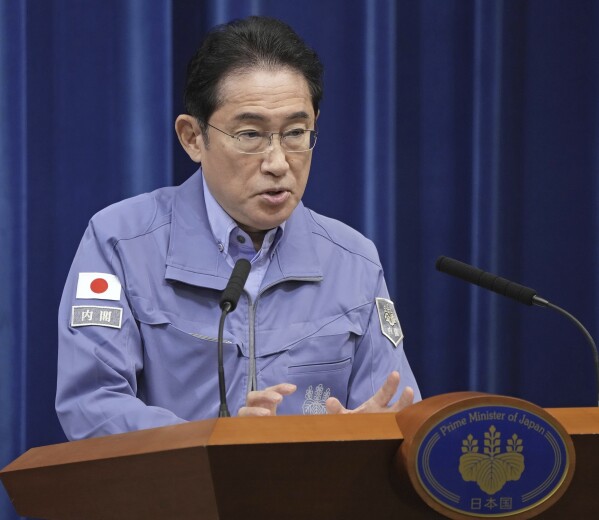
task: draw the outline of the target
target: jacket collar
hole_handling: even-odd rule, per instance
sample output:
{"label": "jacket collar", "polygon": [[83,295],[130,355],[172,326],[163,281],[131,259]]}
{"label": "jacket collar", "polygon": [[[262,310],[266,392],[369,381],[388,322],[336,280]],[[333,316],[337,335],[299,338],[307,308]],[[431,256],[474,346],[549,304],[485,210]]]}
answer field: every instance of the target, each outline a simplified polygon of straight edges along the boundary
{"label": "jacket collar", "polygon": [[[169,246],[166,261],[166,279],[179,281],[193,285],[220,290],[224,289],[232,270],[219,250],[218,244],[213,235],[209,223],[204,196],[201,169],[176,189],[172,209]],[[308,211],[301,202],[287,221],[284,233],[272,259],[263,282],[263,287],[270,286],[287,279],[321,280],[323,276],[314,245]]]}

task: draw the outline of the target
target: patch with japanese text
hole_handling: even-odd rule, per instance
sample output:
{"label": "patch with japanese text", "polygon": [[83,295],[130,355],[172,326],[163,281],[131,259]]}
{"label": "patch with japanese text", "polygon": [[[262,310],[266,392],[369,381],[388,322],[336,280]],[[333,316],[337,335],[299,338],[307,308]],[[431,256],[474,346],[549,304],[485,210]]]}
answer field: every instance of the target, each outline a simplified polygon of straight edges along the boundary
{"label": "patch with japanese text", "polygon": [[397,347],[404,337],[399,320],[392,301],[384,298],[376,298],[376,304],[382,333],[390,340],[395,347]]}
{"label": "patch with japanese text", "polygon": [[72,306],[71,327],[91,326],[91,325],[108,327],[120,329],[122,320],[122,308],[103,306]]}

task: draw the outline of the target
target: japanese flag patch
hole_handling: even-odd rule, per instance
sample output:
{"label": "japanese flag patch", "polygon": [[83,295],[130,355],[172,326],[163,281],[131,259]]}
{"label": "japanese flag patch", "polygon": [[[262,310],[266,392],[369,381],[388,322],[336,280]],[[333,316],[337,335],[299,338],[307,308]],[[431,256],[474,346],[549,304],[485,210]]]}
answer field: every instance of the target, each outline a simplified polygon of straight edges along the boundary
{"label": "japanese flag patch", "polygon": [[118,301],[121,295],[121,285],[118,279],[115,275],[104,273],[83,272],[79,274],[76,295],[76,299],[96,299]]}
{"label": "japanese flag patch", "polygon": [[382,334],[388,338],[396,348],[404,337],[399,320],[392,301],[384,298],[376,298],[376,303]]}

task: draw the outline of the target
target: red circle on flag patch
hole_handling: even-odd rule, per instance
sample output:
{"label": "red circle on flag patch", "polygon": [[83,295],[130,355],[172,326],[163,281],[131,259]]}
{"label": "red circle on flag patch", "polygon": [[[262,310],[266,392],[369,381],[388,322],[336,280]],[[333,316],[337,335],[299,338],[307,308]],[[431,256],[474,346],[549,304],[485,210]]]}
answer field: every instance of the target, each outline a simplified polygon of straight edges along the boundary
{"label": "red circle on flag patch", "polygon": [[101,278],[96,278],[91,282],[90,287],[90,288],[94,293],[99,294],[105,292],[108,288],[108,283],[105,279]]}

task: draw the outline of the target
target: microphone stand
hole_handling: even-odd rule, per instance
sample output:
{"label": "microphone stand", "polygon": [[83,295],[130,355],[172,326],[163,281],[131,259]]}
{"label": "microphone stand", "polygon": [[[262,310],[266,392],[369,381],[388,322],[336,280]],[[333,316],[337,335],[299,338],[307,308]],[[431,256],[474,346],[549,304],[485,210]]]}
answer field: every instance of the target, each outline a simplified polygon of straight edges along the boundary
{"label": "microphone stand", "polygon": [[564,309],[546,300],[535,295],[533,298],[533,303],[538,306],[552,309],[572,321],[583,334],[585,337],[592,350],[594,361],[596,375],[597,389],[598,394],[597,397],[598,407],[599,405],[599,355],[597,347],[592,337],[588,331],[577,318]]}
{"label": "microphone stand", "polygon": [[440,256],[435,263],[437,270],[505,296],[525,304],[549,308],[554,310],[571,320],[584,335],[592,349],[595,367],[597,391],[597,406],[599,406],[599,355],[596,344],[587,329],[570,313],[545,299],[538,296],[535,290],[510,281],[449,257]]}
{"label": "microphone stand", "polygon": [[226,397],[226,389],[224,369],[224,363],[223,356],[224,358],[223,335],[225,318],[231,310],[231,304],[227,300],[223,305],[222,311],[219,323],[218,336],[218,377],[220,400],[219,417],[230,417],[230,413],[228,409]]}
{"label": "microphone stand", "polygon": [[223,340],[224,322],[227,314],[235,309],[248,277],[251,269],[251,263],[246,259],[242,259],[237,260],[233,268],[231,276],[221,296],[219,304],[222,311],[219,324],[218,339],[218,371],[220,400],[219,417],[230,417],[226,399],[226,390],[224,368]]}

